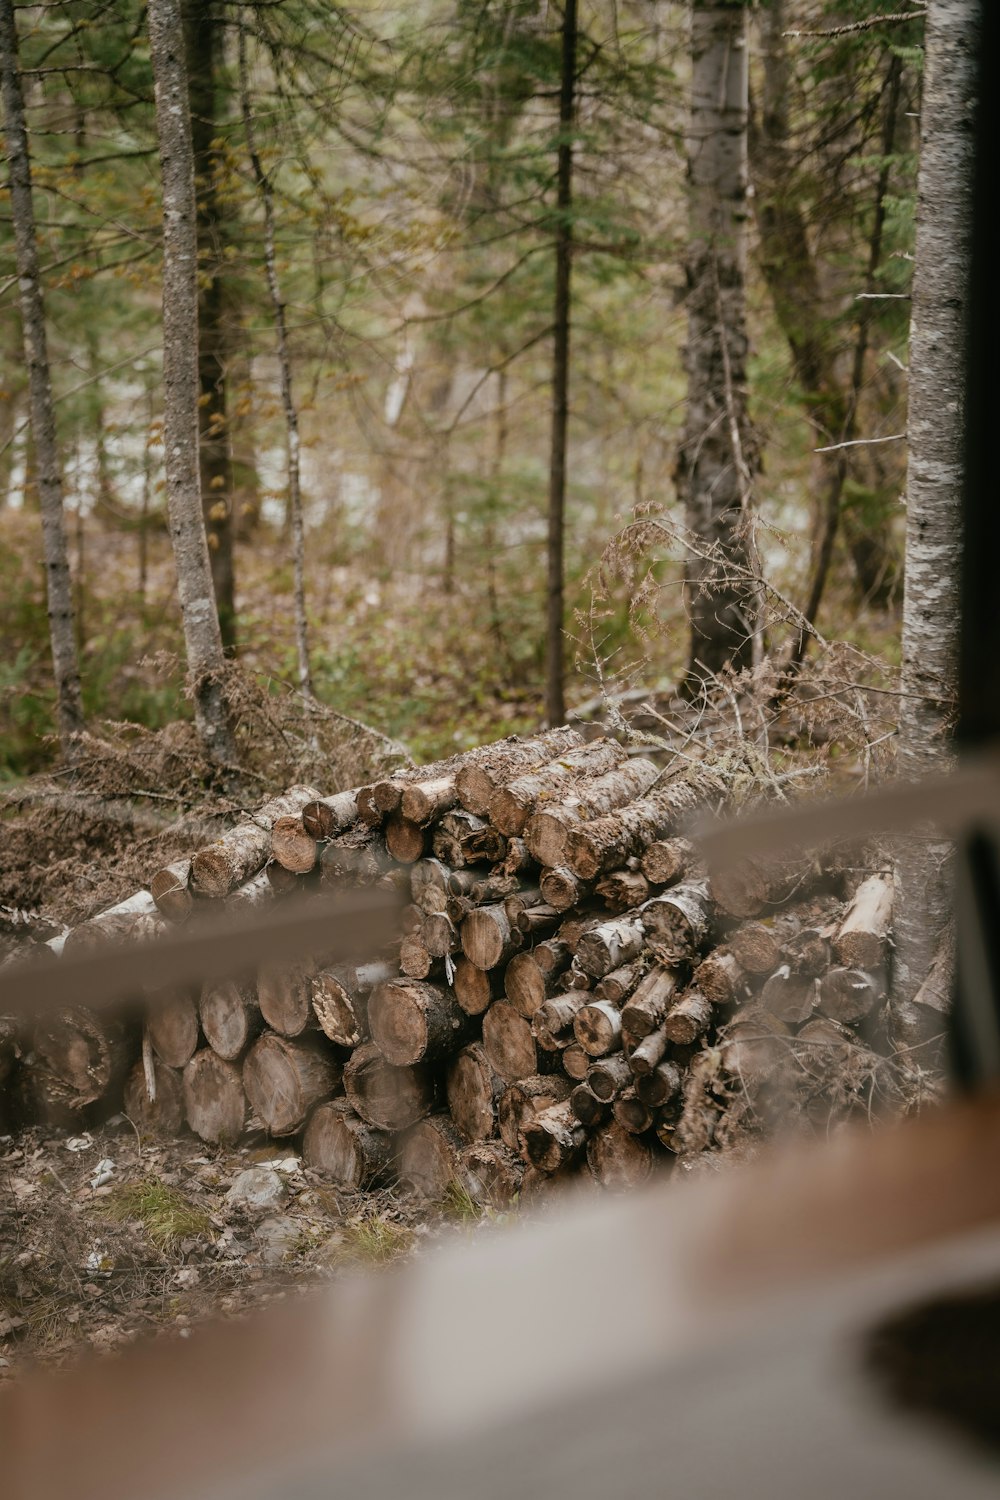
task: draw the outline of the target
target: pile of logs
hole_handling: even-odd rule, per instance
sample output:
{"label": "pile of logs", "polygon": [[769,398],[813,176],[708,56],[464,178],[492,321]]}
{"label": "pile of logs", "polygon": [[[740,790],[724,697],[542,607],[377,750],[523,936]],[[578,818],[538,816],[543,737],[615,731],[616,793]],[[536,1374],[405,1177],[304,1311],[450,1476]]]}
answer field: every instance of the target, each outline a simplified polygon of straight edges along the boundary
{"label": "pile of logs", "polygon": [[201,902],[257,906],[297,888],[389,884],[406,892],[401,931],[392,949],[350,966],[315,957],[189,992],[150,993],[141,1051],[127,1024],[68,1011],[15,1042],[0,1020],[0,1089],[20,1089],[35,1107],[79,1122],[90,1109],[120,1107],[139,1128],[175,1132],[186,1125],[209,1143],[232,1143],[253,1128],[300,1141],[307,1164],[347,1190],[399,1181],[436,1200],[455,1185],[478,1199],[502,1202],[583,1169],[607,1187],[638,1184],[672,1154],[713,1144],[702,1088],[706,1066],[743,1081],[774,1061],[775,1045],[801,1041],[819,1077],[845,1050],[876,1038],[884,995],[893,885],[886,875],[817,858],[748,864],[708,875],[682,830],[699,807],[720,810],[732,800],[736,774],[725,762],[689,762],[667,773],[614,741],[559,728],[528,739],[512,738],[333,797],[299,786],[268,802],[191,858],[153,872],[148,888],[68,933],[65,952],[184,921]]}

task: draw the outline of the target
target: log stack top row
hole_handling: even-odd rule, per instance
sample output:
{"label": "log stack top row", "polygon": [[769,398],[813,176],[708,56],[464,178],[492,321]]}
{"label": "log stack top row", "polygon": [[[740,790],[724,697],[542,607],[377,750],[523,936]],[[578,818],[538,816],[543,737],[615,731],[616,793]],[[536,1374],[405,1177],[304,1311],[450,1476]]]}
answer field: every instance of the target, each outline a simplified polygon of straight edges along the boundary
{"label": "log stack top row", "polygon": [[854,877],[815,858],[745,864],[709,878],[683,829],[697,808],[724,809],[737,779],[729,762],[688,762],[669,772],[607,737],[586,742],[574,728],[558,728],[527,739],[513,738],[332,796],[300,785],[268,801],[208,845],[153,873],[149,889],[84,923],[65,938],[67,951],[187,919],[198,904],[261,905],[300,887],[389,883],[406,893],[400,935],[391,948],[353,966],[321,954],[203,987],[200,992],[151,993],[141,1039],[121,1024],[74,1010],[11,1043],[0,1022],[0,1085],[50,1112],[107,1109],[121,1093],[132,1120],[168,1131],[187,1125],[208,1141],[232,1141],[255,1125],[282,1139],[301,1133],[308,1162],[351,1190],[400,1177],[420,1192],[439,1197],[455,1182],[477,1195],[504,1200],[585,1167],[603,1184],[638,1182],[683,1142],[686,1089],[694,1061],[723,1025],[738,1021],[789,1035],[813,1023],[841,1031],[873,1025],[884,991],[893,886],[881,872]]}

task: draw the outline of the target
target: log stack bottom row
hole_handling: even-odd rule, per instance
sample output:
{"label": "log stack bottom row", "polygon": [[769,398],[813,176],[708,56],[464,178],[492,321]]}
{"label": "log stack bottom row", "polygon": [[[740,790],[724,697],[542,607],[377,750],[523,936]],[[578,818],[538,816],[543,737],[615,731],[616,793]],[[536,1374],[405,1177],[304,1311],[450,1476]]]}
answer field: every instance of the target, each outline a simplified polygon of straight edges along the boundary
{"label": "log stack bottom row", "polygon": [[[68,933],[63,952],[158,931],[208,902],[243,908],[273,902],[300,888],[389,884],[406,896],[398,942],[361,965],[314,958],[188,991],[150,993],[141,1039],[132,1026],[77,1009],[24,1032],[0,1018],[0,1109],[75,1125],[119,1107],[141,1129],[175,1134],[186,1126],[209,1143],[233,1143],[254,1129],[285,1141],[297,1136],[306,1162],[347,1192],[400,1182],[431,1200],[456,1187],[480,1200],[501,1204],[583,1171],[611,1189],[635,1185],[675,1154],[725,1145],[723,1101],[737,1084],[746,1096],[763,1091],[783,1055],[805,1056],[819,1095],[851,1054],[889,1045],[882,1030],[893,889],[889,875],[843,856],[743,864],[709,878],[682,830],[696,809],[726,810],[747,777],[730,758],[691,764],[670,775],[613,741],[560,728],[528,739],[512,738],[330,798],[300,786],[264,804],[208,847],[153,874],[148,888]],[[925,1046],[941,1027],[931,988],[909,1013],[907,1046]]]}

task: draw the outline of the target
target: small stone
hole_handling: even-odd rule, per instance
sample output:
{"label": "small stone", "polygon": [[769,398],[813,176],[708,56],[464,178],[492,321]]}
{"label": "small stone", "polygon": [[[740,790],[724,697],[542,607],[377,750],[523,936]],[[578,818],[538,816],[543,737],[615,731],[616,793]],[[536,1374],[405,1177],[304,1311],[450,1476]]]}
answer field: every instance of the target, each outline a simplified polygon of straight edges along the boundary
{"label": "small stone", "polygon": [[226,1201],[232,1204],[242,1204],[252,1208],[272,1208],[284,1203],[288,1195],[288,1190],[280,1175],[269,1167],[259,1166],[240,1171],[226,1195]]}
{"label": "small stone", "polygon": [[273,1217],[264,1220],[257,1226],[256,1233],[260,1248],[260,1256],[264,1264],[273,1265],[281,1263],[299,1244],[302,1236],[300,1227],[290,1219],[282,1217]]}

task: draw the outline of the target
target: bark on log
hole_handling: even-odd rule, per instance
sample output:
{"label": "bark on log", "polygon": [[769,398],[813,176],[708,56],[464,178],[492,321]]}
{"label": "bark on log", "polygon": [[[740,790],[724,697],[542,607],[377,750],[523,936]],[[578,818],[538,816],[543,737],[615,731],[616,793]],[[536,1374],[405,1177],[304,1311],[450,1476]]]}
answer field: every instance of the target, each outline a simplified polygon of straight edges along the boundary
{"label": "bark on log", "polygon": [[622,1023],[629,1035],[640,1039],[649,1035],[660,1027],[676,998],[679,984],[679,976],[675,971],[656,966],[647,973],[623,1008]]}
{"label": "bark on log", "polygon": [[787,901],[795,891],[803,892],[806,885],[818,872],[814,862],[805,858],[791,859],[774,857],[737,861],[711,873],[709,883],[712,898],[721,911],[738,918],[753,918]]}
{"label": "bark on log", "polygon": [[581,1008],[574,1017],[573,1024],[575,1038],[591,1058],[602,1057],[622,1046],[622,1019],[620,1010],[608,1001],[592,1001]]}
{"label": "bark on log", "polygon": [[353,1048],[369,1038],[368,1017],[368,1000],[373,988],[394,976],[393,966],[387,961],[378,961],[370,964],[330,966],[314,976],[311,989],[313,1010],[322,1031],[331,1041],[340,1046]]}
{"label": "bark on log", "polygon": [[164,927],[151,893],[142,890],[81,923],[66,935],[64,951],[68,953],[89,950],[112,944],[154,935]]}
{"label": "bark on log", "polygon": [[636,1075],[634,1086],[637,1097],[651,1109],[660,1108],[671,1100],[679,1096],[682,1084],[682,1078],[680,1070],[675,1063],[669,1060],[663,1060],[649,1072],[643,1075]]}
{"label": "bark on log", "polygon": [[140,1133],[174,1138],[181,1132],[185,1119],[182,1073],[154,1059],[153,1070],[156,1097],[150,1098],[143,1061],[139,1058],[133,1066],[125,1082],[123,1104],[123,1113]]}
{"label": "bark on log", "polygon": [[534,862],[526,845],[523,838],[514,837],[507,840],[507,851],[503,861],[499,868],[502,874],[509,877],[514,877],[533,868]]}
{"label": "bark on log", "polygon": [[523,1122],[519,1135],[521,1154],[525,1160],[542,1172],[553,1173],[568,1164],[581,1150],[586,1142],[586,1131],[574,1115],[571,1104],[568,1100],[539,1111]]}
{"label": "bark on log", "polygon": [[320,1102],[312,1112],[303,1137],[303,1158],[307,1166],[331,1180],[337,1187],[349,1192],[357,1192],[386,1184],[394,1175],[394,1149],[392,1135],[367,1124],[343,1098]]}
{"label": "bark on log", "polygon": [[628,1060],[631,1070],[637,1079],[650,1075],[659,1068],[664,1061],[670,1041],[664,1021],[659,1027],[642,1038],[628,1053]]}
{"label": "bark on log", "polygon": [[591,999],[588,991],[567,991],[554,996],[544,1001],[534,1014],[533,1019],[536,1030],[541,1029],[554,1036],[572,1026],[579,1011]]}
{"label": "bark on log", "polygon": [[456,773],[456,789],[462,806],[473,814],[486,814],[497,791],[506,786],[514,779],[539,770],[554,758],[582,745],[582,737],[577,730],[561,727],[528,739],[511,738],[492,746],[484,747],[484,752],[477,758],[468,757]]}
{"label": "bark on log", "polygon": [[676,837],[655,841],[642,851],[640,858],[640,868],[653,885],[672,885],[683,879],[696,866],[695,848],[685,839]]}
{"label": "bark on log", "polygon": [[734,954],[724,947],[719,947],[709,954],[696,968],[693,977],[693,983],[714,1005],[731,1006],[737,1003],[744,989],[743,973]]}
{"label": "bark on log", "polygon": [[670,1008],[664,1022],[664,1029],[669,1042],[689,1046],[708,1030],[712,1019],[712,1007],[707,998],[694,988],[689,988]]}
{"label": "bark on log", "polygon": [[399,806],[403,818],[420,826],[424,827],[454,806],[458,800],[453,774],[408,783],[403,789]]}
{"label": "bark on log", "polygon": [[645,902],[636,914],[644,926],[650,941],[662,956],[674,962],[693,957],[701,951],[708,939],[710,926],[710,906],[707,888],[698,882],[678,886]]}
{"label": "bark on log", "polygon": [[318,841],[330,839],[353,825],[358,818],[356,790],[348,790],[330,797],[311,800],[302,809],[302,821],[305,832]]}
{"label": "bark on log", "polygon": [[456,809],[445,814],[436,825],[432,837],[432,849],[435,856],[457,870],[482,862],[495,864],[505,859],[507,852],[507,840],[485,820],[467,811]]}
{"label": "bark on log", "polygon": [[565,1101],[570,1097],[572,1086],[569,1079],[556,1075],[533,1075],[514,1082],[504,1090],[498,1105],[497,1118],[501,1141],[512,1151],[520,1151],[520,1135],[524,1124],[538,1112]]}
{"label": "bark on log", "polygon": [[322,885],[336,888],[348,881],[362,886],[378,880],[390,864],[390,857],[382,834],[365,826],[358,825],[323,846],[320,859]]}
{"label": "bark on log", "polygon": [[761,991],[761,1004],[779,1019],[789,1024],[798,1024],[804,1021],[812,1014],[816,1001],[816,983],[811,977],[793,974],[788,964],[780,966],[765,983]]}
{"label": "bark on log", "polygon": [[594,978],[600,978],[638,957],[645,943],[645,928],[637,913],[633,913],[599,925],[583,933],[577,945],[576,959],[584,972]]}
{"label": "bark on log", "polygon": [[609,739],[600,739],[572,750],[535,771],[520,776],[492,795],[488,809],[490,820],[504,835],[522,835],[528,819],[541,797],[554,799],[572,793],[576,780],[582,776],[595,776],[617,769],[626,758],[621,746]]}
{"label": "bark on log", "polygon": [[465,1187],[462,1163],[466,1143],[448,1114],[437,1114],[424,1119],[407,1132],[399,1152],[399,1176],[418,1196],[437,1202],[442,1201],[454,1185]]}
{"label": "bark on log", "polygon": [[249,881],[233,890],[224,900],[224,905],[227,910],[249,910],[270,904],[272,897],[272,887],[265,871],[260,872]]}
{"label": "bark on log", "polygon": [[626,1191],[640,1185],[650,1177],[653,1169],[653,1152],[646,1142],[626,1130],[615,1120],[599,1129],[587,1142],[587,1163],[591,1174],[602,1187],[614,1191]]}
{"label": "bark on log", "polygon": [[858,968],[834,967],[820,978],[818,984],[818,1010],[829,1018],[848,1025],[855,1024],[869,1015],[885,992],[885,985],[876,977]]}
{"label": "bark on log", "polygon": [[199,1007],[201,1025],[205,1038],[212,1050],[225,1059],[234,1061],[241,1056],[263,1027],[263,1020],[253,983],[224,979],[208,983],[203,987]]}
{"label": "bark on log", "polygon": [[426,982],[401,977],[380,983],[371,994],[368,1005],[368,1021],[372,1039],[389,1063],[400,1069],[424,1062],[437,1062],[449,1056],[470,1040],[472,1028],[469,1016],[462,1010],[451,991]]}
{"label": "bark on log", "polygon": [[450,1115],[466,1141],[475,1142],[489,1139],[496,1134],[498,1106],[506,1087],[505,1082],[494,1069],[482,1045],[475,1043],[463,1048],[449,1064],[446,1077],[446,1094]]}
{"label": "bark on log", "polygon": [[612,913],[621,913],[639,906],[650,897],[650,884],[641,871],[624,869],[611,872],[598,882],[595,888],[595,893],[606,905]]}
{"label": "bark on log", "polygon": [[365,1043],[356,1049],[345,1066],[343,1080],[349,1102],[366,1123],[387,1131],[399,1131],[415,1123],[432,1109],[435,1096],[433,1074],[423,1065],[399,1069],[388,1063],[374,1043]]}
{"label": "bark on log", "polygon": [[629,996],[634,992],[646,973],[646,966],[644,960],[640,959],[613,970],[602,978],[592,989],[596,999],[609,1001],[617,1005],[623,1005]]}
{"label": "bark on log", "polygon": [[343,1069],[330,1053],[315,1043],[292,1040],[274,1032],[264,1032],[251,1048],[243,1065],[243,1085],[251,1108],[271,1135],[278,1137],[291,1135],[301,1128],[313,1106],[339,1088]]}
{"label": "bark on log", "polygon": [[512,1150],[497,1140],[473,1144],[465,1149],[461,1158],[463,1179],[471,1196],[484,1207],[504,1209],[517,1200],[523,1188],[526,1166],[522,1159]]}
{"label": "bark on log", "polygon": [[538,864],[553,867],[569,863],[567,856],[568,838],[572,830],[582,824],[600,819],[631,802],[648,790],[659,774],[658,768],[649,759],[638,758],[628,760],[613,770],[582,782],[560,801],[537,809],[524,826],[524,839]]}
{"label": "bark on log", "polygon": [[241,1068],[221,1058],[209,1048],[204,1048],[193,1057],[184,1069],[182,1077],[185,1113],[188,1125],[200,1138],[212,1144],[234,1144],[245,1132],[247,1121],[247,1099],[244,1091]]}
{"label": "bark on log", "polygon": [[198,1005],[194,994],[185,988],[148,993],[147,1027],[151,1043],[156,1054],[167,1066],[180,1069],[186,1066],[198,1048],[200,1032]]}
{"label": "bark on log", "polygon": [[482,970],[491,970],[504,964],[523,944],[523,937],[511,924],[503,906],[497,904],[473,909],[463,921],[460,934],[462,949],[469,961]]}
{"label": "bark on log", "polygon": [[315,789],[297,785],[283,795],[267,801],[249,818],[194,854],[191,864],[191,882],[195,891],[208,897],[221,898],[249,879],[265,865],[271,850],[271,829],[278,818],[285,816],[299,816],[306,804],[321,797]]}
{"label": "bark on log", "polygon": [[483,1022],[483,1046],[494,1069],[506,1082],[511,1083],[531,1076],[539,1072],[551,1071],[555,1055],[538,1046],[530,1022],[505,1001],[496,1001],[486,1012]]}
{"label": "bark on log", "polygon": [[588,1070],[587,1083],[596,1098],[602,1102],[610,1102],[633,1083],[633,1075],[629,1063],[621,1051],[599,1059]]}
{"label": "bark on log", "polygon": [[303,817],[297,816],[284,816],[275,820],[271,832],[271,855],[285,869],[295,874],[307,874],[316,866],[318,854],[316,839],[305,830]]}
{"label": "bark on log", "polygon": [[842,965],[871,972],[885,966],[888,936],[891,925],[893,905],[893,885],[890,878],[877,875],[864,881],[858,888],[834,939],[834,952]]}
{"label": "bark on log", "polygon": [[190,888],[191,868],[191,858],[183,858],[174,861],[170,864],[155,871],[150,881],[150,894],[160,914],[168,920],[177,923],[187,921],[194,904],[194,898]]}
{"label": "bark on log", "polygon": [[540,940],[553,929],[559,920],[560,914],[557,910],[549,905],[542,903],[522,910],[516,915],[515,924],[524,941],[534,942]]}
{"label": "bark on log", "polygon": [[312,970],[307,964],[281,964],[261,967],[257,980],[257,997],[263,1019],[270,1028],[286,1037],[296,1037],[315,1027],[315,1016],[312,1004]]}

